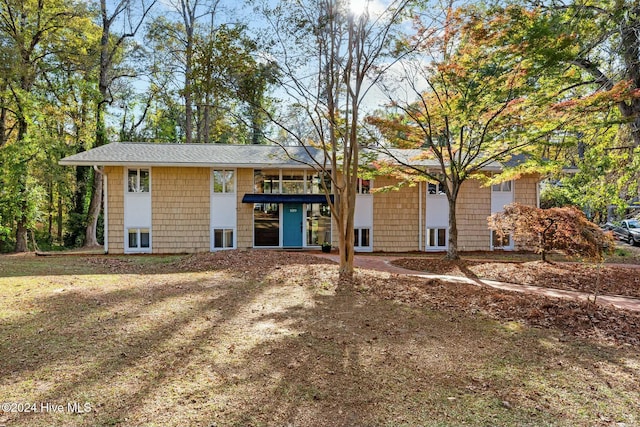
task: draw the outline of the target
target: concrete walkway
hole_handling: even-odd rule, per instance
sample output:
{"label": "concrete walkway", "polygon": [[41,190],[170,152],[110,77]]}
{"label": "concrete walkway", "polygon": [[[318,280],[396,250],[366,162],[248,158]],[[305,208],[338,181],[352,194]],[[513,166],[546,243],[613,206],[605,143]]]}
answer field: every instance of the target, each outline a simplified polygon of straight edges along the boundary
{"label": "concrete walkway", "polygon": [[[487,286],[504,290],[527,293],[551,297],[573,299],[585,301],[593,299],[593,295],[585,292],[558,289],[527,285],[522,285],[483,279],[424,273],[395,266],[390,263],[394,260],[404,258],[395,256],[376,256],[356,254],[354,261],[354,265],[359,268],[375,270],[394,274],[407,275],[431,279],[436,279],[452,283],[464,283],[479,286]],[[640,298],[611,295],[599,295],[596,300],[600,304],[612,305],[617,308],[640,312]],[[315,255],[339,263],[339,254],[317,254]]]}

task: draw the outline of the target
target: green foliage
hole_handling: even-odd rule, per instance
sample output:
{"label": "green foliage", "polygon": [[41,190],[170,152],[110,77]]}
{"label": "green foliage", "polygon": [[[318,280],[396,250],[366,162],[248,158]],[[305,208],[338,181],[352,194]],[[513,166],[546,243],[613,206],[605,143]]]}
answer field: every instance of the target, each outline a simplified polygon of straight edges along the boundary
{"label": "green foliage", "polygon": [[630,201],[638,195],[638,182],[640,178],[640,164],[638,157],[640,142],[640,104],[638,100],[640,88],[640,69],[637,65],[640,48],[640,36],[637,30],[638,21],[637,2],[626,0],[572,0],[559,2],[519,2],[536,10],[555,25],[549,27],[550,36],[571,41],[549,59],[563,65],[564,72],[545,79],[548,88],[562,94],[564,100],[557,108],[579,112],[579,116],[565,127],[566,134],[574,139],[572,145],[561,147],[549,140],[542,154],[564,160],[566,165],[577,166],[578,173],[563,180],[573,202],[593,212],[595,218],[604,219],[609,205],[615,205],[621,213]]}
{"label": "green foliage", "polygon": [[44,2],[7,0],[0,9],[0,56],[8,61],[2,63],[3,71],[0,75],[0,196],[1,234],[2,250],[26,249],[25,233],[16,233],[17,228],[31,230],[30,235],[45,221],[45,216],[51,217],[56,199],[60,201],[61,210],[65,207],[61,200],[69,195],[70,171],[57,165],[59,159],[73,151],[70,146],[82,147],[80,140],[92,122],[86,119],[91,111],[86,105],[91,83],[91,70],[95,57],[93,48],[97,33],[92,22],[93,15],[84,2],[55,0]]}
{"label": "green foliage", "polygon": [[540,207],[544,209],[576,205],[573,199],[570,189],[564,186],[553,183],[549,183],[543,187],[540,193]]}
{"label": "green foliage", "polygon": [[[266,124],[266,113],[269,109],[270,100],[266,93],[274,82],[274,66],[256,59],[258,49],[257,42],[248,36],[245,25],[217,25],[196,23],[191,43],[191,70],[185,78],[189,79],[192,101],[195,107],[194,117],[196,132],[193,142],[236,143],[262,143]],[[180,84],[175,78],[183,71],[173,63],[176,57],[184,63],[185,38],[177,36],[186,32],[184,24],[171,20],[166,17],[160,17],[151,23],[146,37],[153,50],[153,73],[152,88],[157,94],[151,105],[144,126],[143,136],[159,141],[179,142],[185,138],[184,108],[177,97],[185,95],[184,90],[178,91],[172,89]]]}

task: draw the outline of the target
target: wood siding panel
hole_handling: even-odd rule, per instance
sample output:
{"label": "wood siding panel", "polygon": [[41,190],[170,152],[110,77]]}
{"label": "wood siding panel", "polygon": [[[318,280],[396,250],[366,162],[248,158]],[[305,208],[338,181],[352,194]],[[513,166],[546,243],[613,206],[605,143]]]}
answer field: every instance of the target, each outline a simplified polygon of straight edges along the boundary
{"label": "wood siding panel", "polygon": [[253,247],[253,203],[242,203],[243,196],[248,193],[254,193],[254,182],[253,169],[238,169],[236,174],[237,184],[237,248],[244,249]]}
{"label": "wood siding panel", "polygon": [[530,206],[538,207],[538,190],[537,192],[539,176],[530,174],[531,175],[525,175],[515,182],[514,191],[515,189],[514,201],[518,203]]}
{"label": "wood siding panel", "polygon": [[456,207],[456,211],[458,234],[458,250],[463,251],[486,250],[490,249],[490,232],[488,228],[487,219],[491,214],[491,187],[482,186],[479,180],[472,179],[464,182],[461,186]]}
{"label": "wood siding panel", "polygon": [[[419,234],[421,228],[419,222],[419,199],[418,186],[410,187],[406,186],[396,190],[374,193],[373,212],[373,251],[383,251],[394,252],[419,250]],[[395,180],[388,178],[376,178],[374,187],[379,188],[395,184]]]}
{"label": "wood siding panel", "polygon": [[210,168],[152,167],[151,171],[152,227],[152,253],[182,253],[205,252],[210,250]]}
{"label": "wood siding panel", "polygon": [[124,174],[123,167],[117,167],[111,166],[104,168],[104,172],[107,178],[107,183],[108,235],[108,251],[112,254],[124,254]]}

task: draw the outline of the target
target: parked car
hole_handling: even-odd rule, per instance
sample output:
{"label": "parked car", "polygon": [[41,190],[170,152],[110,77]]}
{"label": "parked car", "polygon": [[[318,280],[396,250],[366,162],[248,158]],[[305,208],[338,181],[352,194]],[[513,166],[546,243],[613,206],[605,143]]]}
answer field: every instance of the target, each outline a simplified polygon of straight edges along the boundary
{"label": "parked car", "polygon": [[605,229],[613,231],[615,237],[632,245],[640,244],[640,222],[634,219],[630,219],[621,221],[620,224],[607,223],[604,227]]}

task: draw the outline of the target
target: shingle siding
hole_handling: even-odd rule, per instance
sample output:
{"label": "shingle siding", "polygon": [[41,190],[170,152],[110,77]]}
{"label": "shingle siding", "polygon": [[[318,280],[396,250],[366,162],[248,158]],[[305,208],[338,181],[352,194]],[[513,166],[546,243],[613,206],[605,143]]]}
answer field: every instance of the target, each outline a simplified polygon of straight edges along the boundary
{"label": "shingle siding", "polygon": [[458,250],[462,251],[485,250],[489,249],[490,245],[490,233],[487,223],[487,218],[491,213],[491,187],[482,186],[480,181],[474,179],[465,181],[460,188],[456,210],[458,234]]}
{"label": "shingle siding", "polygon": [[237,247],[243,249],[253,247],[253,203],[242,203],[242,197],[248,193],[254,193],[254,182],[253,169],[238,169],[236,174],[237,178]]}
{"label": "shingle siding", "polygon": [[152,253],[161,253],[204,252],[210,250],[210,168],[152,167],[152,179]]}
{"label": "shingle siding", "polygon": [[107,190],[108,224],[108,252],[114,254],[124,254],[124,174],[123,167],[105,167],[104,172],[107,178]]}
{"label": "shingle siding", "polygon": [[[374,193],[373,210],[373,251],[412,251],[419,250],[419,234],[421,230],[419,223],[419,203],[418,186],[412,187],[406,186],[398,189],[384,192],[378,192]],[[395,184],[395,180],[388,178],[376,178],[374,187],[381,188]]]}

